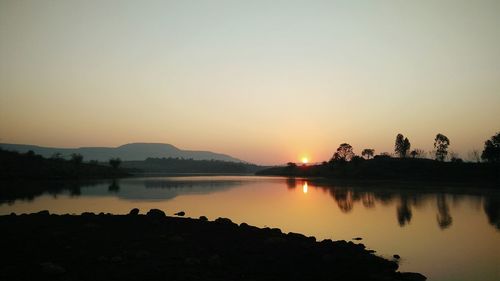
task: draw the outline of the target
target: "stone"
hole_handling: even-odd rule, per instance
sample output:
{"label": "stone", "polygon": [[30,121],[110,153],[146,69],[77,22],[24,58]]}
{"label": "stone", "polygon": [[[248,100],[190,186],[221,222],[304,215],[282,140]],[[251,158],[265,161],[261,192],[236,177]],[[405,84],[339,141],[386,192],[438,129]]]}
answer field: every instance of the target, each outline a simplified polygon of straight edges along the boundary
{"label": "stone", "polygon": [[35,214],[40,215],[46,216],[50,215],[49,211],[47,210],[43,210],[38,212]]}
{"label": "stone", "polygon": [[236,224],[232,222],[229,218],[224,218],[220,217],[216,219],[215,222],[219,224],[226,225],[234,225],[238,226]]}
{"label": "stone", "polygon": [[111,262],[115,263],[119,263],[123,261],[123,258],[120,256],[114,256],[111,258]]}
{"label": "stone", "polygon": [[170,242],[177,243],[181,243],[185,241],[185,240],[182,236],[176,235],[173,236],[169,238]]}
{"label": "stone", "polygon": [[184,264],[191,265],[196,265],[200,264],[200,260],[198,258],[192,257],[188,257],[186,258],[185,258],[184,262],[186,263]]}
{"label": "stone", "polygon": [[164,218],[166,217],[165,212],[161,211],[163,210],[155,209],[150,209],[152,210],[148,211],[147,216],[153,218]]}
{"label": "stone", "polygon": [[130,210],[129,215],[134,216],[139,214],[139,209],[137,208],[132,208],[134,209]]}
{"label": "stone", "polygon": [[64,274],[67,271],[63,267],[57,264],[50,262],[45,262],[40,264],[43,273],[44,273],[48,275],[52,275],[55,276]]}
{"label": "stone", "polygon": [[142,250],[140,250],[135,253],[135,258],[138,259],[148,259],[146,258],[150,257],[150,253],[148,251]]}
{"label": "stone", "polygon": [[173,215],[180,216],[185,216],[185,212],[183,211],[181,211],[176,213]]}
{"label": "stone", "polygon": [[407,272],[400,273],[400,274],[403,280],[412,281],[424,281],[428,279],[423,275],[419,273],[408,272]]}
{"label": "stone", "polygon": [[208,259],[208,264],[212,266],[217,266],[221,265],[221,259],[219,255],[218,254],[215,254],[211,255]]}

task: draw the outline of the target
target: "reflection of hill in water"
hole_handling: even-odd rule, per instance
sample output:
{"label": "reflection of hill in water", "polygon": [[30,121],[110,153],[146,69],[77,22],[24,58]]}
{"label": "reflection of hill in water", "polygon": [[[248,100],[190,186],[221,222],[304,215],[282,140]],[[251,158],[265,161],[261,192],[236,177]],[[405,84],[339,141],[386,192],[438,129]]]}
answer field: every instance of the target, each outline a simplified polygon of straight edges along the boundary
{"label": "reflection of hill in water", "polygon": [[284,181],[289,189],[301,188],[306,181],[309,188],[318,188],[329,194],[337,204],[340,210],[345,213],[351,212],[356,202],[361,202],[364,208],[374,208],[377,204],[386,205],[396,203],[396,208],[395,212],[398,224],[403,227],[411,223],[413,215],[413,208],[419,208],[426,204],[433,203],[436,211],[436,222],[439,228],[443,230],[452,226],[453,218],[450,209],[450,204],[458,204],[462,201],[467,200],[477,201],[477,205],[482,206],[490,224],[500,231],[500,192],[493,189],[489,189],[467,188],[463,186],[453,186],[425,183],[380,183],[375,182],[363,183],[337,183],[320,180],[310,180],[289,178]]}
{"label": "reflection of hill in water", "polygon": [[131,200],[165,200],[172,199],[180,195],[197,194],[206,194],[226,190],[242,184],[241,181],[227,180],[174,180],[146,179],[144,180],[132,180],[114,181],[108,184],[107,188],[99,187],[95,187],[82,190],[82,195],[89,196],[115,196],[122,199]]}
{"label": "reflection of hill in water", "polygon": [[242,184],[242,181],[232,180],[195,180],[155,179],[122,179],[124,180],[82,182],[72,181],[22,182],[14,182],[4,183],[4,187],[0,191],[0,204],[8,203],[12,203],[16,200],[24,200],[31,201],[35,198],[44,194],[50,194],[56,197],[61,194],[68,194],[72,196],[112,196],[128,200],[166,200],[174,198],[180,195],[195,194],[206,194],[229,189]]}

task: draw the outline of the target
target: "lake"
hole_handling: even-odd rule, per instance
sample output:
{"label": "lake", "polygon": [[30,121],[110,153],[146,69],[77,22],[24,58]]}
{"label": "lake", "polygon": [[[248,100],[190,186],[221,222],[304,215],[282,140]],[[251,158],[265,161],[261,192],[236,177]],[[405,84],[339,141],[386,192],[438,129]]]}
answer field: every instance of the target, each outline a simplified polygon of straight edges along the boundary
{"label": "lake", "polygon": [[169,215],[179,211],[185,211],[188,217],[206,216],[211,220],[221,217],[227,217],[237,223],[245,222],[260,227],[278,227],[284,232],[298,232],[321,239],[350,240],[358,236],[369,249],[377,250],[376,254],[391,259],[394,254],[400,255],[400,270],[424,273],[430,280],[500,280],[500,192],[475,186],[392,182],[333,182],[317,179],[295,179],[276,177],[234,176],[202,176],[180,177],[164,177],[132,178],[81,183],[69,182],[46,182],[24,184],[27,192],[21,191],[19,184],[5,183],[0,194],[0,214],[37,212],[43,210],[61,214],[79,214],[83,212],[126,214],[133,208],[139,208],[142,214],[153,208],[163,209]]}

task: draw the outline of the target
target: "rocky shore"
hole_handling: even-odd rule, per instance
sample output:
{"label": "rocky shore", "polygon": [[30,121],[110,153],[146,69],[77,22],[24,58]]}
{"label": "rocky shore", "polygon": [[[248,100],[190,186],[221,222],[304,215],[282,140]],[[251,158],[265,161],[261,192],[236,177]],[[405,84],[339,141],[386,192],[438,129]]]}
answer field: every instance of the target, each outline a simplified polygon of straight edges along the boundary
{"label": "rocky shore", "polygon": [[283,233],[279,229],[259,228],[243,223],[239,225],[224,217],[209,222],[204,216],[197,219],[167,216],[161,210],[151,210],[145,215],[139,214],[139,210],[135,209],[128,215],[117,215],[85,213],[81,215],[52,215],[45,211],[36,214],[0,216],[0,246],[4,260],[0,264],[0,280],[177,280],[426,280],[423,275],[416,273],[399,273],[397,263],[374,255],[362,245],[351,242],[326,240],[321,241],[296,233]]}

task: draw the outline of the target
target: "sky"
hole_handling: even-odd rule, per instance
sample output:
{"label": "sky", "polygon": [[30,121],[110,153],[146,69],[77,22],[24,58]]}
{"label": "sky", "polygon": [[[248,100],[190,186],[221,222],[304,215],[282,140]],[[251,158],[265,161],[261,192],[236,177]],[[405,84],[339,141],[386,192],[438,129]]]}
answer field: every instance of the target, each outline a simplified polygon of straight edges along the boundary
{"label": "sky", "polygon": [[132,142],[156,142],[169,143],[183,149],[207,150],[223,153],[258,164],[279,164],[307,157],[313,162],[328,161],[340,143],[348,142],[358,154],[364,148],[374,148],[376,153],[393,152],[395,137],[399,132],[409,138],[413,147],[431,151],[436,133],[447,135],[451,142],[450,149],[466,159],[473,148],[482,151],[485,140],[500,130],[500,1],[310,1],[218,1],[112,1],[46,1],[0,0],[0,142],[31,144],[56,147],[117,146]]}

